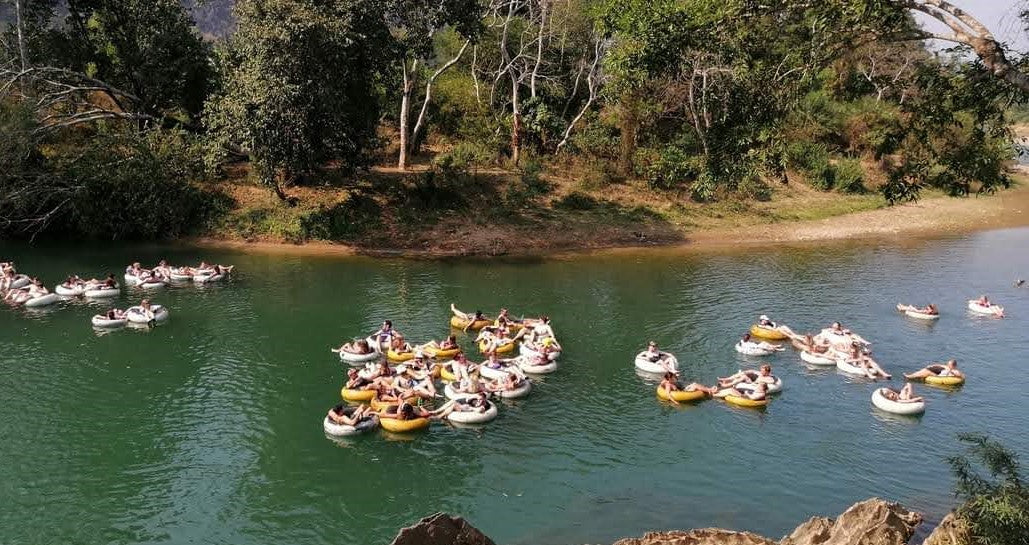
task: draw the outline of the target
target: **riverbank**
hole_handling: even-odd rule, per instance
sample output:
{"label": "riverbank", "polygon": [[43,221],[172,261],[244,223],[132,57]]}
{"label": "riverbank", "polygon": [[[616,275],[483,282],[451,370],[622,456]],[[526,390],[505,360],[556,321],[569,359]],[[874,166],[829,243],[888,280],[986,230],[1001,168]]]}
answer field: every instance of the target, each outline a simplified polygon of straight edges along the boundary
{"label": "riverbank", "polygon": [[[845,195],[820,191],[799,183],[775,189],[769,201],[735,200],[702,204],[655,198],[652,193],[629,185],[586,194],[573,191],[550,198],[545,204],[501,215],[467,215],[454,211],[431,217],[400,217],[389,211],[389,206],[355,197],[342,190],[305,189],[300,196],[316,215],[345,215],[354,234],[344,241],[310,240],[290,233],[289,225],[304,225],[305,212],[274,212],[277,203],[265,188],[237,185],[227,189],[248,214],[284,227],[257,235],[230,228],[218,229],[220,236],[194,238],[187,242],[204,247],[300,255],[359,255],[431,258],[466,256],[534,256],[616,249],[667,246],[689,250],[839,240],[936,236],[1029,225],[1029,173],[1017,171],[1012,188],[996,194],[955,198],[929,192],[918,202],[888,207],[879,195]],[[354,200],[374,214],[359,219],[350,208],[339,212],[340,202],[352,204]],[[354,224],[370,224],[358,234]]]}

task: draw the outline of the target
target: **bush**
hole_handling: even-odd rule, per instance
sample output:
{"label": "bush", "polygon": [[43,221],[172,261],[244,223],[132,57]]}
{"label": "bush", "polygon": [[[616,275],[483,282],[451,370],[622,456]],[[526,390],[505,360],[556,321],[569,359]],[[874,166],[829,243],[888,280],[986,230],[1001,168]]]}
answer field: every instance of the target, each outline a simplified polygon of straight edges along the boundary
{"label": "bush", "polygon": [[649,186],[655,189],[670,189],[684,185],[688,181],[697,179],[703,167],[702,158],[692,156],[678,146],[667,146],[661,149],[653,163],[646,167],[646,174]]}
{"label": "bush", "polygon": [[593,197],[581,192],[574,191],[560,199],[555,203],[555,207],[575,211],[587,211],[595,209],[601,204]]}
{"label": "bush", "polygon": [[[957,510],[959,516],[969,524],[973,545],[1029,545],[1029,491],[1020,472],[1017,456],[1003,446],[984,435],[974,434],[960,434],[958,439],[969,446],[965,455],[950,457],[948,461],[956,478],[955,493],[965,501]],[[987,476],[980,473],[980,469],[986,469]]]}
{"label": "bush", "polygon": [[737,192],[741,197],[762,201],[767,201],[771,199],[772,191],[770,187],[756,175],[748,175],[743,178],[737,187]]}
{"label": "bush", "polygon": [[855,159],[841,159],[835,166],[833,170],[833,182],[836,189],[846,193],[865,193],[866,189],[864,185],[864,171],[859,160]]}
{"label": "bush", "polygon": [[808,181],[812,186],[822,190],[832,189],[834,182],[834,172],[830,163],[828,150],[824,145],[805,141],[800,141],[788,145],[787,152],[789,164],[803,173]]}
{"label": "bush", "polygon": [[346,200],[331,207],[322,206],[316,211],[306,214],[300,218],[301,230],[305,238],[325,240],[344,240],[353,238],[364,234],[379,226],[382,210],[376,201],[369,197],[358,194],[350,194]]}
{"label": "bush", "polygon": [[531,159],[525,161],[518,181],[509,187],[506,196],[507,204],[512,207],[524,207],[535,198],[548,194],[552,189],[551,184],[545,181],[541,176],[543,168],[539,161]]}

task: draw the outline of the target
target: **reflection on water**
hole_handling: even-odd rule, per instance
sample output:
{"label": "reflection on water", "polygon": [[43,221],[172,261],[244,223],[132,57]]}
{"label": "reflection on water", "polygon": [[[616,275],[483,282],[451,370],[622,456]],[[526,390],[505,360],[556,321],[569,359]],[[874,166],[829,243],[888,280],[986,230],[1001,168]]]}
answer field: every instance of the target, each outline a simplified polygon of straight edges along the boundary
{"label": "reflection on water", "polygon": [[[833,514],[870,495],[890,497],[937,517],[953,503],[944,457],[955,452],[955,432],[986,431],[1028,457],[1029,404],[1010,377],[1029,356],[1024,337],[1029,291],[1010,284],[1029,269],[1029,230],[1009,230],[940,241],[871,246],[859,244],[711,254],[645,251],[528,262],[375,260],[204,253],[203,258],[237,265],[238,277],[226,284],[177,285],[148,297],[172,310],[168,323],[140,331],[95,332],[88,322],[93,313],[137,303],[142,291],[107,302],[68,301],[40,311],[0,309],[0,493],[0,542],[51,542],[89,535],[108,542],[295,543],[386,543],[396,529],[438,509],[463,514],[500,542],[513,544],[605,542],[653,529],[725,525],[780,536],[813,514]],[[451,301],[466,309],[510,307],[515,315],[549,313],[565,349],[558,372],[538,381],[528,399],[499,402],[500,418],[482,427],[439,425],[418,434],[326,438],[320,422],[339,394],[342,367],[328,348],[374,329],[388,317],[413,341],[443,337]],[[759,313],[811,332],[836,319],[874,341],[874,355],[894,376],[949,357],[957,358],[971,379],[958,391],[918,385],[929,406],[922,418],[898,417],[873,408],[869,397],[878,383],[802,363],[792,349],[763,359],[741,357],[732,347]],[[767,359],[785,384],[765,411],[733,407],[717,400],[674,406],[655,399],[655,378],[637,376],[632,358],[651,339],[678,356],[684,380],[707,382]],[[52,283],[69,273],[99,276],[135,260],[196,262],[199,252],[93,248],[5,247],[0,254]],[[985,292],[1008,309],[1004,320],[968,316],[964,301]],[[908,319],[894,309],[897,302],[931,302],[944,312],[938,323]]]}

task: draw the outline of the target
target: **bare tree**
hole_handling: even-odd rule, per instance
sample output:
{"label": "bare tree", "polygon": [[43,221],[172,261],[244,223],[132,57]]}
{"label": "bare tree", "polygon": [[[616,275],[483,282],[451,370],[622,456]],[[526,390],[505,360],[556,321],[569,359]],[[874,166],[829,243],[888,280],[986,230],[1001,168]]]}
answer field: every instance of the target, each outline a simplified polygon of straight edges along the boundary
{"label": "bare tree", "polygon": [[417,152],[421,138],[421,132],[427,117],[428,108],[432,97],[432,90],[434,83],[439,76],[459,62],[464,53],[470,44],[470,40],[466,40],[456,55],[437,69],[428,79],[425,86],[425,93],[421,108],[416,122],[411,134],[412,145],[411,146],[411,153]]}
{"label": "bare tree", "polygon": [[[567,126],[562,138],[556,147],[557,151],[561,149],[566,145],[575,126],[592,106],[597,97],[598,93],[603,77],[600,68],[600,63],[606,49],[602,39],[598,38],[594,40],[593,56],[593,60],[586,78],[588,93],[588,98],[578,113]],[[576,80],[576,90],[578,85],[579,76],[577,73]]]}

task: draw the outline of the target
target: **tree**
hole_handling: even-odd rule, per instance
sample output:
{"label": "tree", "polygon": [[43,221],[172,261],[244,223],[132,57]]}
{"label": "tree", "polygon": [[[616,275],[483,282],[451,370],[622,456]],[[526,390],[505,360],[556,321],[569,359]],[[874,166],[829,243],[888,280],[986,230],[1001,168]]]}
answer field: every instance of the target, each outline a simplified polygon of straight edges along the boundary
{"label": "tree", "polygon": [[346,171],[367,163],[369,149],[374,143],[379,113],[380,93],[375,83],[393,57],[393,41],[386,26],[382,2],[371,0],[242,0],[235,7],[239,27],[221,52],[224,88],[209,102],[208,124],[218,141],[237,144],[247,151],[262,182],[272,187],[282,199],[287,200],[284,187],[331,163]]}
{"label": "tree", "polygon": [[[1029,545],[1029,489],[1021,472],[1017,456],[999,443],[979,434],[960,434],[959,440],[969,446],[965,454],[947,458],[956,479],[955,492],[964,502],[956,511],[969,525],[975,545]],[[986,475],[981,474],[980,469],[986,470]]]}

